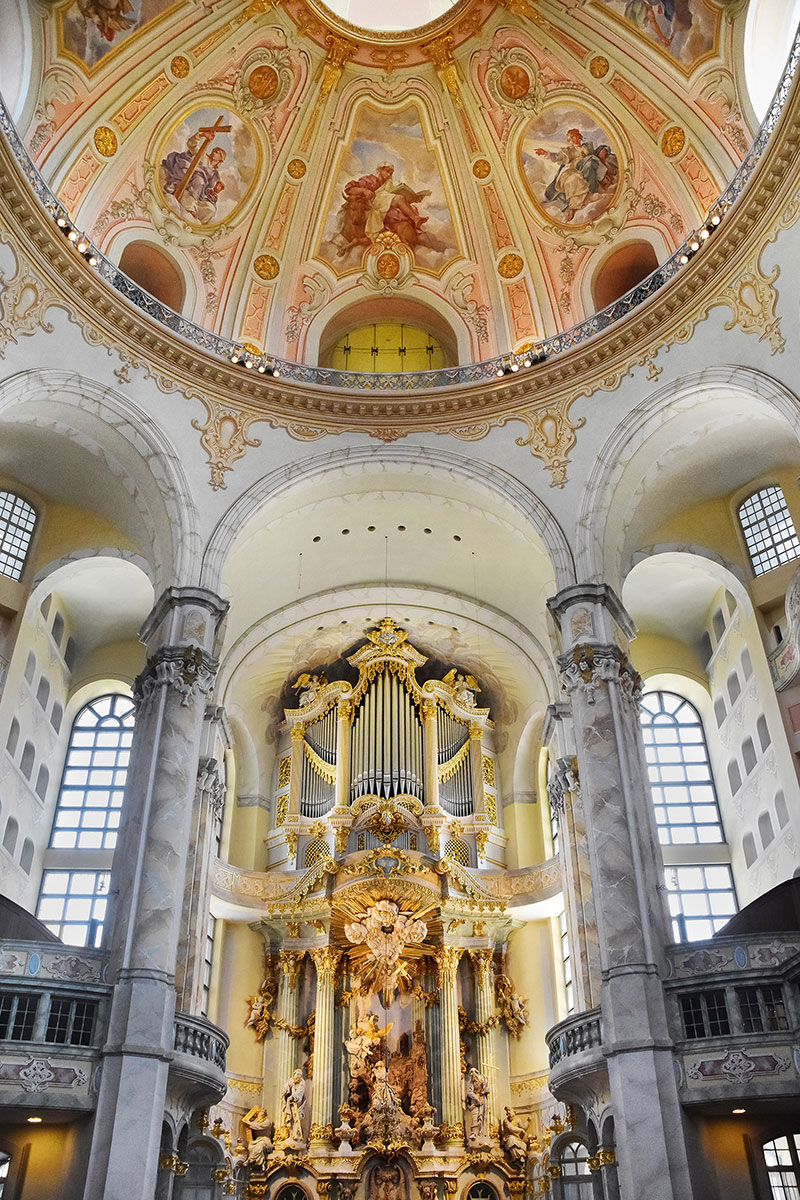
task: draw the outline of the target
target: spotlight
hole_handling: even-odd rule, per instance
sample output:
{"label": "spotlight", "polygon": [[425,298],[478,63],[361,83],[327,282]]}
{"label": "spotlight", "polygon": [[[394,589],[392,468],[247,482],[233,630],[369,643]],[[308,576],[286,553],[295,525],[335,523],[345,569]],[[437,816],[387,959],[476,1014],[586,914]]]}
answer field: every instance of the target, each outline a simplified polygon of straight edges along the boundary
{"label": "spotlight", "polygon": [[689,244],[689,248],[695,253],[700,247],[700,243],[695,236]]}
{"label": "spotlight", "polygon": [[505,372],[503,368],[499,367],[496,371],[496,375],[498,378],[502,378],[504,376]]}
{"label": "spotlight", "polygon": [[708,239],[710,235],[710,231],[707,228],[703,228],[700,232],[700,238],[702,242]]}
{"label": "spotlight", "polygon": [[96,266],[98,261],[95,255],[90,255],[87,261],[90,266]]}
{"label": "spotlight", "polygon": [[684,253],[679,257],[679,261],[682,265],[686,265],[688,263],[689,259],[688,255]]}
{"label": "spotlight", "polygon": [[70,230],[67,235],[68,239],[73,242],[77,241],[78,235],[74,230]]}
{"label": "spotlight", "polygon": [[278,377],[280,374],[280,372],[278,368],[273,368],[273,369],[272,373],[274,377]]}
{"label": "spotlight", "polygon": [[719,213],[715,213],[711,219],[711,223],[716,227],[720,224],[721,218]]}
{"label": "spotlight", "polygon": [[265,365],[263,363],[259,365],[257,369],[259,373],[265,373],[267,369]]}
{"label": "spotlight", "polygon": [[67,223],[66,219],[62,216],[57,218],[57,225],[62,229],[66,227]]}
{"label": "spotlight", "polygon": [[28,1123],[35,1124],[42,1123],[43,1119],[41,1116],[31,1116],[27,1118]]}
{"label": "spotlight", "polygon": [[244,363],[244,364],[247,369],[252,369],[253,365],[254,365],[252,360],[250,359],[246,359]]}
{"label": "spotlight", "polygon": [[90,248],[88,243],[84,238],[77,243],[77,248],[80,253],[85,253]]}
{"label": "spotlight", "polygon": [[528,368],[530,368],[532,364],[530,357],[526,357],[526,358],[523,362],[523,367]]}
{"label": "spotlight", "polygon": [[239,360],[238,354],[232,353],[230,356],[230,361],[234,364],[238,364]]}
{"label": "spotlight", "polygon": [[510,369],[513,372],[518,372],[519,370],[519,364],[515,361],[516,362],[512,362]]}
{"label": "spotlight", "polygon": [[740,1115],[746,1113],[746,1109],[741,1107],[732,1109],[732,1114],[736,1115]]}

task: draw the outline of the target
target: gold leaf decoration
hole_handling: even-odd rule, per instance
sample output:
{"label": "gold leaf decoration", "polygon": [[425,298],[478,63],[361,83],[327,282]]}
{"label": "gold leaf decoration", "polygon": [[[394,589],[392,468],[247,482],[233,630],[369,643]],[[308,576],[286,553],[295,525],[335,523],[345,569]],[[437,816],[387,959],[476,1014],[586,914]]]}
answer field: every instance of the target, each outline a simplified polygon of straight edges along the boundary
{"label": "gold leaf decoration", "polygon": [[299,158],[294,158],[288,163],[287,172],[292,179],[299,179],[303,178],[307,170],[305,162]]}
{"label": "gold leaf decoration", "polygon": [[679,126],[671,126],[663,133],[661,141],[661,149],[666,158],[672,158],[678,155],[684,148],[686,141],[685,131]]}
{"label": "gold leaf decoration", "polygon": [[182,55],[175,55],[171,61],[170,68],[171,72],[175,78],[182,79],[188,76],[190,69],[190,64],[188,59]]}
{"label": "gold leaf decoration", "polygon": [[116,133],[108,126],[100,126],[95,130],[93,139],[95,147],[103,157],[109,158],[116,154],[118,147],[118,141]]}
{"label": "gold leaf decoration", "polygon": [[609,67],[609,60],[605,57],[601,55],[597,55],[590,60],[589,69],[592,77],[598,79],[602,78],[608,73]]}
{"label": "gold leaf decoration", "polygon": [[498,274],[503,278],[509,279],[514,278],[520,274],[525,266],[522,257],[518,254],[514,253],[510,253],[503,256],[497,266]]}
{"label": "gold leaf decoration", "polygon": [[261,278],[267,280],[272,280],[279,274],[280,266],[277,260],[271,255],[263,254],[256,257],[253,266],[255,273]]}
{"label": "gold leaf decoration", "polygon": [[479,158],[473,163],[472,168],[473,175],[479,179],[484,179],[488,177],[491,171],[491,167],[489,161],[484,158]]}

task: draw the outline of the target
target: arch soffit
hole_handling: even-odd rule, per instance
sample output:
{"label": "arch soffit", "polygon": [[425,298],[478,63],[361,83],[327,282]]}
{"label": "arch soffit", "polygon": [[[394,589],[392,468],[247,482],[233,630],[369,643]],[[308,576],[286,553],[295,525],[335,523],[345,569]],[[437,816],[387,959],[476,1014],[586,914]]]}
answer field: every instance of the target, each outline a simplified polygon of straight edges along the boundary
{"label": "arch soffit", "polygon": [[477,486],[509,503],[523,515],[543,542],[553,567],[557,591],[577,581],[572,552],[561,526],[546,505],[529,489],[512,475],[489,463],[474,461],[452,452],[420,447],[395,447],[380,448],[350,448],[313,456],[301,463],[286,464],[258,481],[233,504],[219,521],[203,552],[200,579],[201,585],[217,591],[225,562],[238,533],[260,508],[289,489],[323,475],[350,467],[418,466],[446,472],[456,472]]}
{"label": "arch soffit", "polygon": [[[627,467],[638,451],[659,428],[688,403],[698,405],[698,397],[704,390],[727,388],[743,397],[748,395],[764,404],[784,420],[800,443],[800,401],[784,384],[763,372],[751,368],[721,366],[694,373],[659,389],[629,412],[611,433],[601,448],[588,478],[576,524],[575,547],[575,564],[580,581],[605,581],[619,589],[623,575],[619,561],[609,570],[611,549],[605,545],[603,535],[607,528],[616,489]],[[622,548],[616,548],[618,559]]]}
{"label": "arch soffit", "polygon": [[[73,372],[48,369],[21,372],[0,383],[0,418],[7,415],[13,420],[16,408],[42,401],[55,401],[74,405],[86,414],[116,431],[143,461],[169,517],[171,555],[159,554],[159,536],[157,522],[137,488],[130,488],[131,498],[152,537],[154,559],[152,572],[159,587],[192,579],[201,544],[198,513],[180,459],[170,441],[139,407],[101,383]],[[64,434],[105,461],[113,460],[116,467],[125,474],[123,464],[116,460],[106,441],[97,441],[89,434],[50,420],[47,426],[55,432]]]}

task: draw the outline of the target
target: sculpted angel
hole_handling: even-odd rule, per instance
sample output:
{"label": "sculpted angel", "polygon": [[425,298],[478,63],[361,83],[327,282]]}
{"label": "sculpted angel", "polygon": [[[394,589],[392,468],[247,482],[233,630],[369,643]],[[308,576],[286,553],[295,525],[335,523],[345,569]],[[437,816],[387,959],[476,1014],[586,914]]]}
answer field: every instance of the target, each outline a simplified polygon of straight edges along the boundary
{"label": "sculpted angel", "polygon": [[476,704],[475,696],[481,689],[476,679],[470,674],[459,673],[454,666],[445,676],[442,682],[453,687],[455,698],[462,706],[474,708]]}
{"label": "sculpted angel", "polygon": [[389,989],[394,987],[401,973],[407,975],[399,959],[406,946],[421,944],[427,935],[427,925],[422,920],[413,920],[401,913],[397,904],[388,900],[381,900],[368,910],[363,921],[345,924],[345,934],[350,943],[367,945],[374,963],[374,976],[378,986]]}
{"label": "sculpted angel", "polygon": [[316,674],[302,673],[291,687],[298,692],[298,706],[302,708],[313,702],[319,691],[327,685],[328,681],[324,673]]}

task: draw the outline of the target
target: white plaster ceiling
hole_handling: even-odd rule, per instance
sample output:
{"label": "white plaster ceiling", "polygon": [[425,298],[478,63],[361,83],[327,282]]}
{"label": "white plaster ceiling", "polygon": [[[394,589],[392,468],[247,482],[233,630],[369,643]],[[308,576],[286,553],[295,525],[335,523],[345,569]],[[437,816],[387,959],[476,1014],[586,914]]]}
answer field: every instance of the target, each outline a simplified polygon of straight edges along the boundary
{"label": "white plaster ceiling", "polygon": [[153,584],[138,567],[122,559],[97,557],[66,565],[54,574],[52,590],[57,592],[65,606],[79,651],[84,655],[100,645],[134,638],[154,603]]}
{"label": "white plaster ceiling", "polygon": [[633,619],[640,634],[649,633],[674,638],[691,647],[698,645],[706,626],[708,611],[721,580],[699,560],[683,554],[664,554],[648,558],[637,564],[626,578],[622,592],[623,603]]}

